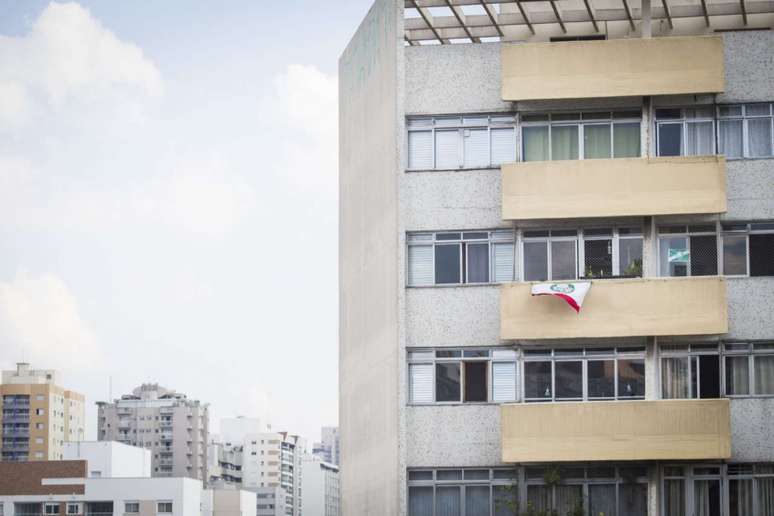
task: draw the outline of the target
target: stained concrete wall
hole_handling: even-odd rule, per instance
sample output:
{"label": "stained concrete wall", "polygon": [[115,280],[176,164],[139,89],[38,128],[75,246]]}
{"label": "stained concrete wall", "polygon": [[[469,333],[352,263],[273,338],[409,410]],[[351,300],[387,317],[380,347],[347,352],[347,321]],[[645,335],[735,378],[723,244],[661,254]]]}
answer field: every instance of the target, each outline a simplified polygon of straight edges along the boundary
{"label": "stained concrete wall", "polygon": [[774,101],[774,93],[771,88],[774,81],[774,32],[767,30],[760,31],[728,32],[723,34],[725,67],[725,92],[717,96],[717,103],[763,101]]}
{"label": "stained concrete wall", "polygon": [[377,0],[340,58],[339,67],[339,196],[339,269],[340,305],[339,412],[341,433],[342,511],[344,516],[401,514],[399,495],[403,477],[399,472],[399,428],[398,371],[403,365],[398,352],[399,243],[398,212],[398,175],[403,122],[402,101],[402,7],[393,0]]}
{"label": "stained concrete wall", "polygon": [[[774,159],[744,159],[726,161],[726,174],[728,203],[728,212],[722,216],[722,220],[751,220],[774,219]],[[774,89],[770,94],[772,100],[774,100]]]}
{"label": "stained concrete wall", "polygon": [[731,410],[732,456],[731,461],[750,462],[770,462],[774,454],[774,427],[771,423],[774,419],[774,398],[748,398],[730,400]]}
{"label": "stained concrete wall", "polygon": [[728,299],[729,329],[728,338],[735,339],[774,339],[774,333],[774,285],[774,277],[750,277],[748,278],[728,278],[726,282]]}

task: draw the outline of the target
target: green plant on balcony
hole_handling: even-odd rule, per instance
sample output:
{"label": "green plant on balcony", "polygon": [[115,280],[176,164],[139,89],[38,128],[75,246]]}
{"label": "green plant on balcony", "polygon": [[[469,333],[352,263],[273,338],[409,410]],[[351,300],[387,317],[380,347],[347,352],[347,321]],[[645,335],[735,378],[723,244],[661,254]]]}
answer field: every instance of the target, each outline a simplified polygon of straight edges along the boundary
{"label": "green plant on balcony", "polygon": [[561,481],[561,473],[560,469],[556,466],[551,466],[544,471],[543,480],[547,486],[554,486],[558,485]]}
{"label": "green plant on balcony", "polygon": [[642,275],[642,259],[635,259],[628,265],[624,271],[624,275],[628,276],[632,276],[641,277]]}

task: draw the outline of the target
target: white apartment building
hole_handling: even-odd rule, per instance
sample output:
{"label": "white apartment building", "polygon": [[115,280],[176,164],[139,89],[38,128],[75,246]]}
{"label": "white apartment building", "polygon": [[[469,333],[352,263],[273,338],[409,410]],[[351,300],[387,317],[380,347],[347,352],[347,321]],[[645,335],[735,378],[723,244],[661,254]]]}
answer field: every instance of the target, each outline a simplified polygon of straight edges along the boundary
{"label": "white apartment building", "polygon": [[148,449],[152,456],[152,476],[164,476],[187,477],[206,481],[208,429],[209,425],[208,405],[197,400],[190,400],[185,395],[155,384],[143,384],[131,393],[109,403],[98,401],[98,439],[116,441]]}
{"label": "white apartment building", "polygon": [[340,443],[338,427],[325,426],[321,428],[321,442],[314,443],[312,453],[320,458],[324,461],[333,464],[338,465],[340,460]]}
{"label": "white apartment building", "polygon": [[344,515],[474,516],[554,515],[603,516],[774,516],[774,77],[774,3],[748,0],[554,0],[376,0],[339,60],[339,210],[341,502]]}
{"label": "white apartment building", "polygon": [[339,469],[336,465],[322,461],[319,457],[312,455],[305,455],[303,459],[303,488],[304,516],[340,516],[340,498]]}

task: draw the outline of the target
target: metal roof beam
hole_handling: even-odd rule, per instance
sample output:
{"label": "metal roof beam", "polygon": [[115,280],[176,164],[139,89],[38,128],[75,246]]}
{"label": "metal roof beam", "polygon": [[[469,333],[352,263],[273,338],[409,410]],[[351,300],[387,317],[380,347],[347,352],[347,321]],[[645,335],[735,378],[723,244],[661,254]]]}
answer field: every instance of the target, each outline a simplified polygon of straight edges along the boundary
{"label": "metal roof beam", "polygon": [[465,17],[464,13],[460,13],[456,10],[459,8],[453,5],[450,0],[445,0],[447,5],[465,32],[467,36],[472,42],[479,43],[481,39],[472,36],[467,26],[466,27]]}
{"label": "metal roof beam", "polygon": [[710,27],[710,22],[707,7],[706,0],[701,0],[701,5],[705,21],[707,27]]}
{"label": "metal roof beam", "polygon": [[748,25],[748,21],[747,12],[745,4],[745,0],[740,0],[740,5],[742,13],[743,24],[746,26]]}
{"label": "metal roof beam", "polygon": [[438,41],[442,44],[449,43],[443,40],[436,29],[433,24],[433,18],[431,14],[423,7],[419,7],[415,1],[413,1],[413,6],[419,13],[421,17],[427,26],[433,33]]}
{"label": "metal roof beam", "polygon": [[[491,23],[494,27],[501,38],[505,35],[504,34],[494,15],[492,13],[489,8],[486,4],[484,0],[480,0],[480,4],[483,8],[485,12]],[[530,22],[525,18],[527,25],[531,27]]]}
{"label": "metal roof beam", "polygon": [[591,22],[594,28],[595,32],[599,32],[599,30],[597,22],[595,18],[593,10],[591,6],[591,0],[584,0],[584,3],[588,13]]}
{"label": "metal roof beam", "polygon": [[622,0],[626,16],[628,20],[631,30],[633,31],[635,30],[635,26],[632,18],[630,8],[628,4],[627,0]]}
{"label": "metal roof beam", "polygon": [[662,0],[662,3],[665,16],[667,19],[668,24],[670,29],[673,29],[674,27],[673,21],[671,17],[667,0]]}
{"label": "metal roof beam", "polygon": [[555,2],[555,0],[549,0],[551,6],[556,17],[556,21],[558,22],[563,33],[567,33],[567,31],[564,23],[561,16],[558,8]]}

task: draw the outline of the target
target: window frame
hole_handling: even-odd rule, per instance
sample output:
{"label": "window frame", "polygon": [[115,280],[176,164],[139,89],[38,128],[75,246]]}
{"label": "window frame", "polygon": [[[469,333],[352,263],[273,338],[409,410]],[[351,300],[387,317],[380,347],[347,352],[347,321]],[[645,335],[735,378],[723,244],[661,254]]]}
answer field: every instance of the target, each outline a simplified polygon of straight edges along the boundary
{"label": "window frame", "polygon": [[[725,156],[727,160],[758,159],[771,159],[774,155],[774,103],[768,102],[750,102],[745,103],[721,104],[717,105],[715,113],[717,122],[716,129],[717,152],[720,153],[719,145],[720,143],[720,126],[723,121],[742,121],[742,156]],[[758,120],[765,119],[769,118],[770,132],[771,137],[770,146],[772,153],[766,156],[751,156],[749,148],[749,120]],[[769,108],[769,115],[748,115],[747,110],[749,106],[767,104]],[[741,108],[741,114],[737,115],[721,115],[721,109],[737,107]]]}
{"label": "window frame", "polygon": [[[716,275],[702,275],[707,277],[720,276],[723,269],[723,247],[722,236],[719,230],[719,225],[717,221],[712,222],[691,224],[681,223],[672,224],[667,222],[659,223],[656,229],[656,250],[658,277],[702,277],[693,275],[691,269],[691,237],[715,236],[716,270]],[[666,275],[662,268],[661,252],[662,248],[662,241],[669,238],[685,238],[688,254],[688,259],[686,272],[686,276],[676,276]],[[686,230],[683,232],[662,232],[662,228],[674,228],[680,226]],[[691,229],[692,227],[707,226],[714,226],[713,230],[703,231],[705,230],[697,231]]]}
{"label": "window frame", "polygon": [[[653,122],[655,127],[654,152],[654,156],[658,157],[662,156],[660,148],[660,140],[661,126],[666,125],[681,125],[680,157],[708,155],[716,155],[718,150],[717,111],[713,109],[713,105],[703,104],[692,106],[678,106],[674,107],[662,106],[653,108]],[[687,126],[690,124],[698,124],[711,122],[712,148],[708,154],[686,154],[686,140]],[[680,110],[681,117],[677,118],[658,118],[657,111],[663,109]],[[710,115],[701,117],[693,116],[691,117],[686,115],[686,110],[695,110],[702,109],[709,110]]]}
{"label": "window frame", "polygon": [[[774,398],[774,393],[766,393],[760,394],[756,392],[755,371],[755,361],[756,357],[769,356],[774,356],[774,342],[770,341],[756,341],[746,342],[728,341],[722,343],[721,350],[721,396],[729,398]],[[726,365],[728,357],[746,357],[748,366],[748,394],[728,394],[726,380]],[[771,349],[756,349],[756,345],[760,346],[771,345]]]}
{"label": "window frame", "polygon": [[[173,514],[174,509],[173,502],[174,501],[165,500],[163,501],[157,501],[156,504],[156,513],[159,514]],[[162,510],[162,505],[166,506],[166,505],[170,506],[168,511],[164,510]]]}
{"label": "window frame", "polygon": [[[492,135],[493,129],[513,129],[513,153],[514,161],[518,160],[518,135],[517,131],[518,123],[518,116],[515,112],[489,113],[475,113],[422,116],[407,116],[406,121],[406,171],[412,172],[419,171],[479,170],[495,169],[500,167],[503,163],[494,163],[492,153]],[[489,160],[488,165],[465,166],[465,130],[480,130],[487,129],[487,136]],[[432,166],[430,168],[424,167],[412,167],[409,161],[410,149],[410,133],[429,132],[431,137]],[[457,167],[441,167],[437,166],[436,143],[436,133],[445,131],[449,132],[457,130]],[[479,122],[481,118],[486,118],[486,125]],[[465,123],[468,119],[472,123]]]}
{"label": "window frame", "polygon": [[[495,490],[499,487],[512,487],[515,491],[518,501],[519,478],[515,468],[465,467],[458,468],[409,468],[406,475],[407,483],[407,511],[408,507],[411,487],[432,487],[432,511],[434,515],[437,507],[436,500],[438,488],[459,487],[461,514],[465,514],[467,487],[480,487],[485,486],[489,488],[489,514],[493,515],[496,509]],[[440,472],[459,472],[459,478],[451,479],[438,479]],[[478,472],[487,471],[487,479],[468,478],[467,472]],[[412,473],[431,473],[431,479],[411,479]],[[510,472],[510,477],[498,477],[497,472]]]}
{"label": "window frame", "polygon": [[[728,277],[770,277],[772,276],[759,275],[751,276],[751,270],[750,235],[774,235],[774,227],[770,229],[766,228],[760,228],[754,227],[769,224],[774,225],[774,221],[762,221],[732,222],[721,222],[719,233],[720,244],[719,246],[721,253],[719,257],[719,270],[722,270],[722,275]],[[725,258],[724,245],[726,236],[733,237],[744,236],[745,244],[745,264],[746,270],[744,274],[726,274],[725,269]]]}
{"label": "window frame", "polygon": [[[82,508],[82,504],[78,502],[68,502],[66,505],[66,509],[65,514],[70,515],[79,515],[83,513]],[[74,512],[70,512],[72,508],[74,508]]]}
{"label": "window frame", "polygon": [[[719,399],[724,397],[724,377],[725,359],[722,353],[720,343],[696,343],[692,344],[674,343],[661,343],[658,347],[658,385],[659,399]],[[687,358],[688,366],[688,395],[684,398],[665,398],[663,390],[664,358]],[[701,398],[700,394],[701,388],[701,369],[700,356],[717,356],[719,371],[718,383],[719,387],[719,398]],[[693,380],[694,368],[696,368],[696,388],[699,392],[695,394]]]}
{"label": "window frame", "polygon": [[[639,107],[628,109],[623,108],[615,109],[607,109],[576,111],[544,111],[519,113],[518,128],[518,152],[517,161],[522,162],[528,162],[524,159],[525,153],[523,128],[538,127],[548,127],[548,159],[543,161],[573,161],[589,159],[626,159],[627,157],[618,158],[614,156],[615,152],[614,125],[639,123],[640,141],[640,155],[635,157],[642,157],[642,114]],[[567,127],[573,126],[578,127],[578,157],[573,160],[554,160],[552,156],[552,127]],[[585,147],[585,127],[589,125],[608,125],[610,130],[610,156],[606,158],[587,158]],[[639,111],[639,117],[627,117],[615,118],[616,114],[634,113],[634,111]],[[524,121],[523,117],[539,117],[546,116],[545,120]],[[606,113],[610,116],[603,118],[584,118],[584,115],[590,116],[594,114],[599,115]],[[569,120],[565,117],[578,115],[577,119]],[[554,120],[555,117],[563,117],[566,119]]]}

